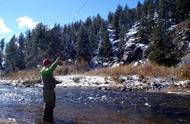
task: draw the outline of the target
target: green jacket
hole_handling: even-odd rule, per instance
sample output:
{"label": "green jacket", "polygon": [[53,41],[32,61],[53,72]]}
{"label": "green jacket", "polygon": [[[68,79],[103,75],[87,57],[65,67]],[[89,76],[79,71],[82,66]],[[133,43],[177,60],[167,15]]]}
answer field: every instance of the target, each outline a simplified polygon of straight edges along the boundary
{"label": "green jacket", "polygon": [[40,72],[42,80],[42,81],[44,84],[43,89],[46,90],[51,90],[55,88],[55,85],[59,82],[55,80],[53,74],[53,72],[56,68],[58,64],[58,63],[56,60],[55,62],[51,64],[51,66],[47,68],[48,67],[43,67],[41,71]]}

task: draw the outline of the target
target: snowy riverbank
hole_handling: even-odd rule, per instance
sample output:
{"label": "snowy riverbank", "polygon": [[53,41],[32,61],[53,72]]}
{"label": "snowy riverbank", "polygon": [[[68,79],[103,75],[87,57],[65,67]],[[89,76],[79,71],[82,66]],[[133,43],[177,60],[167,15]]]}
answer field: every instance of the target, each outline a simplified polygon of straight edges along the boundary
{"label": "snowy riverbank", "polygon": [[[162,78],[150,77],[144,77],[136,75],[128,76],[120,76],[115,79],[109,76],[98,76],[80,75],[68,75],[64,76],[55,76],[55,78],[61,82],[61,83],[56,86],[59,87],[80,87],[95,88],[107,90],[110,89],[118,89],[122,91],[128,90],[131,91],[135,90],[140,91],[150,91],[152,92],[157,91],[161,91],[170,93],[174,93],[179,90],[181,92],[186,91],[189,95],[190,93],[190,92],[187,88],[189,87],[189,80],[178,80],[173,77]],[[14,80],[0,79],[0,84],[12,85],[19,86],[24,86],[28,87],[35,86],[42,87],[43,83],[42,85],[39,80],[32,80],[26,79],[18,80]]]}

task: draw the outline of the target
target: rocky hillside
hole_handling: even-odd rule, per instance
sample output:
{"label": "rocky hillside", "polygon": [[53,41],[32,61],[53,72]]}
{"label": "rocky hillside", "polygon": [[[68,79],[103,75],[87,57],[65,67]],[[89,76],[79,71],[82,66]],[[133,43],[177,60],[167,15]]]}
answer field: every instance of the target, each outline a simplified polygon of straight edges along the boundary
{"label": "rocky hillside", "polygon": [[[115,29],[114,31],[111,25],[110,25],[108,29],[107,29],[109,33],[109,37],[112,44],[112,48],[114,53],[112,59],[104,59],[98,58],[96,55],[92,61],[96,64],[102,64],[102,66],[115,66],[121,64],[126,64],[138,62],[140,65],[140,63],[144,63],[148,61],[148,57],[147,52],[149,50],[148,48],[155,42],[150,39],[146,41],[143,42],[139,39],[143,39],[137,35],[140,33],[140,29],[143,28],[141,23],[143,22],[139,21],[133,25],[125,35],[122,47],[119,46],[120,40],[114,40],[115,34]],[[172,53],[176,55],[183,64],[187,64],[190,63],[190,19],[188,19],[178,24],[172,25],[170,25],[169,29],[168,27],[165,33],[167,33],[170,37],[170,39],[175,46],[172,50]],[[150,37],[150,35],[152,35],[147,33],[145,37]],[[116,55],[121,54],[118,56]]]}
{"label": "rocky hillside", "polygon": [[178,24],[174,29],[174,33],[172,35],[174,43],[176,43],[178,47],[176,49],[177,52],[179,52],[182,58],[181,61],[182,59],[181,63],[184,64],[190,64],[190,56],[189,58],[190,50],[190,19],[188,19]]}

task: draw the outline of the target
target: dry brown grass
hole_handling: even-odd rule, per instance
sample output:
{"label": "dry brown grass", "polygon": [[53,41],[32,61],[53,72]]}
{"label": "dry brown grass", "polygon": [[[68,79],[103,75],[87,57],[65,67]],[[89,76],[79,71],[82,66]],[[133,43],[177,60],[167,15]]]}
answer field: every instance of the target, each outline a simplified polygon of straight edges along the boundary
{"label": "dry brown grass", "polygon": [[58,66],[56,69],[54,74],[57,75],[63,75],[72,74],[76,73],[76,71],[73,65],[61,65],[63,66]]}
{"label": "dry brown grass", "polygon": [[20,71],[12,73],[9,73],[5,75],[8,79],[17,80],[25,79],[34,80],[40,79],[40,68],[36,68],[38,69],[28,70]]}
{"label": "dry brown grass", "polygon": [[[171,67],[161,66],[153,63],[149,63],[144,65],[135,66],[131,64],[127,65],[123,65],[118,67],[111,68],[111,67],[96,69],[89,71],[88,71],[84,74],[93,75],[112,76],[112,78],[116,80],[118,79],[120,75],[134,75],[136,74],[140,76],[147,77],[163,77],[174,76],[178,78],[179,79],[190,79],[190,65],[184,65],[180,67]],[[65,64],[62,66],[58,66],[54,74],[56,75],[60,75],[75,74],[84,73],[86,68],[85,65],[87,63],[83,63],[82,61],[81,65],[79,64]],[[31,70],[19,71],[14,73],[10,73],[5,76],[9,78],[10,79],[39,79],[40,77],[40,69],[42,68],[38,68],[36,69]],[[189,86],[190,88],[190,83]],[[82,69],[82,73],[81,71]]]}
{"label": "dry brown grass", "polygon": [[179,78],[186,79],[190,79],[190,65],[185,65],[181,66],[178,70],[179,70],[177,75],[178,75]]}
{"label": "dry brown grass", "polygon": [[102,76],[106,75],[104,76],[111,75],[128,75],[134,73],[135,69],[136,68],[132,68],[132,65],[122,66],[124,65],[121,66],[112,68],[108,67],[96,69],[92,70],[88,72],[87,73],[87,74],[94,75],[104,75]]}
{"label": "dry brown grass", "polygon": [[150,64],[147,64],[139,66],[137,73],[137,74],[146,76],[155,77],[157,76],[160,77],[175,76],[175,74],[177,70],[178,69],[174,67],[170,67],[162,66],[152,63],[148,63]]}
{"label": "dry brown grass", "polygon": [[136,66],[132,65],[133,64],[118,66],[120,67],[109,68],[105,68],[92,70],[88,72],[88,74],[93,75],[107,75],[117,77],[120,75],[134,75],[136,74],[141,76],[156,77],[160,77],[175,76],[179,77],[178,73],[179,69],[174,67],[159,66],[159,65],[152,63],[148,63],[148,64]]}
{"label": "dry brown grass", "polygon": [[[54,74],[57,75],[62,75],[73,74],[77,74],[82,73],[89,69],[88,63],[86,61],[82,60],[81,60],[74,63],[68,62],[64,62],[62,66],[58,66],[55,71]],[[33,80],[40,79],[40,71],[42,67],[40,67],[35,69],[29,70],[19,71],[11,73],[6,74],[3,76],[9,79],[15,80],[22,79],[26,79]]]}

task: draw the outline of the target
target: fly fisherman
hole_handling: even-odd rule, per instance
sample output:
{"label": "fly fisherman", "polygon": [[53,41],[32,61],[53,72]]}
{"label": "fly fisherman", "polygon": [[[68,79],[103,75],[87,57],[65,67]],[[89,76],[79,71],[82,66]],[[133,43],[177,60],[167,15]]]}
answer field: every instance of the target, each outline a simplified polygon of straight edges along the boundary
{"label": "fly fisherman", "polygon": [[43,97],[45,105],[44,106],[43,117],[43,121],[52,122],[54,122],[53,117],[53,110],[55,106],[56,98],[55,92],[54,89],[56,86],[56,84],[60,83],[59,81],[55,80],[55,79],[53,75],[53,71],[56,69],[57,65],[62,65],[60,61],[59,62],[59,57],[57,57],[57,58],[52,64],[51,61],[48,59],[44,59],[43,62],[43,67],[41,71],[40,70],[41,77],[43,84]]}

